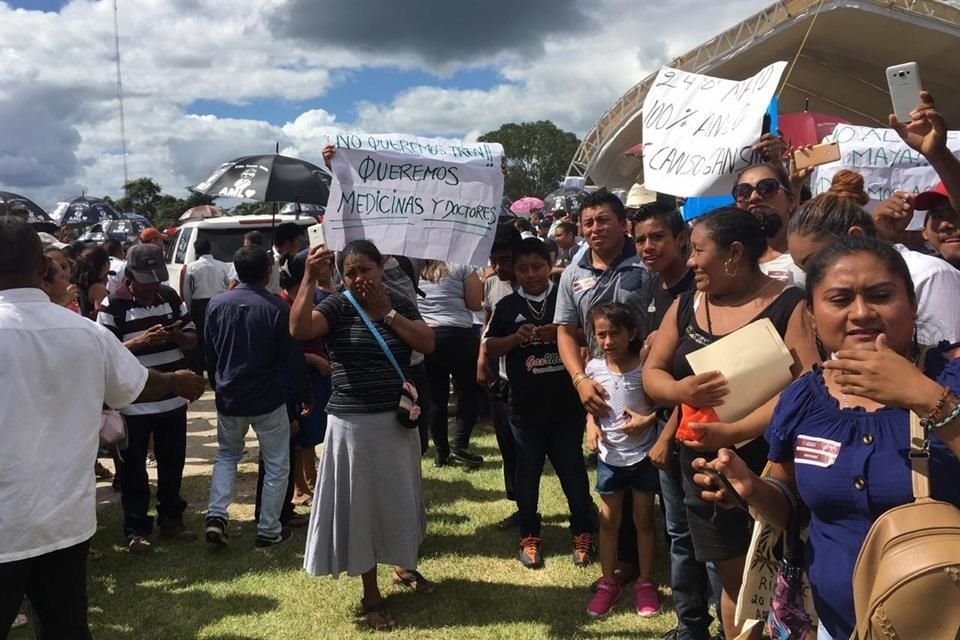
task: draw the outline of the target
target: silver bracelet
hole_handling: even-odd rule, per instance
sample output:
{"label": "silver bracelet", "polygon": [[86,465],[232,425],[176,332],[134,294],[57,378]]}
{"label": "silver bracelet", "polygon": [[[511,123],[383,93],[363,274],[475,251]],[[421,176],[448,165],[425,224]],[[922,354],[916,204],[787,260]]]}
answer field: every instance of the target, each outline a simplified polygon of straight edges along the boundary
{"label": "silver bracelet", "polygon": [[942,428],[954,421],[960,416],[960,400],[958,400],[955,405],[954,409],[941,420],[935,423],[930,423],[928,426],[929,429],[934,430]]}

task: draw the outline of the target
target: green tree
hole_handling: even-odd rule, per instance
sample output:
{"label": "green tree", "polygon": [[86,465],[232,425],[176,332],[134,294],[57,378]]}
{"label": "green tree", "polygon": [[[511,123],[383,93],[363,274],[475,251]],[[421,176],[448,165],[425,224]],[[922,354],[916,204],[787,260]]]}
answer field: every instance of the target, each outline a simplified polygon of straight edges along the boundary
{"label": "green tree", "polygon": [[125,197],[120,199],[117,203],[153,219],[156,213],[156,205],[161,195],[162,189],[160,185],[150,177],[141,177],[124,184]]}
{"label": "green tree", "polygon": [[231,215],[271,215],[274,211],[274,203],[254,202],[244,202],[237,205],[230,210]]}
{"label": "green tree", "polygon": [[486,133],[479,137],[480,142],[497,142],[503,145],[507,159],[505,182],[505,195],[513,199],[528,195],[541,197],[556,189],[566,174],[570,161],[580,145],[580,140],[574,133],[563,131],[550,121],[531,122],[503,124],[499,129]]}

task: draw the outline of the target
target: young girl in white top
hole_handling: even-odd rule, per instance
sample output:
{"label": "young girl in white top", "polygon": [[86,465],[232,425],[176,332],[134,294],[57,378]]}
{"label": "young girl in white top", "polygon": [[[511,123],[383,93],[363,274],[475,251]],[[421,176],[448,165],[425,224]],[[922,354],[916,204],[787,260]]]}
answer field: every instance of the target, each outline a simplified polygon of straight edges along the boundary
{"label": "young girl in white top", "polygon": [[636,612],[644,617],[659,613],[660,605],[656,585],[652,580],[655,552],[654,496],[659,486],[658,472],[647,456],[656,439],[656,416],[646,397],[641,384],[641,371],[639,322],[629,308],[619,302],[593,307],[588,316],[588,324],[604,357],[591,360],[585,370],[586,375],[603,386],[607,394],[608,414],[599,418],[588,416],[588,446],[599,451],[596,487],[602,501],[599,546],[603,576],[598,583],[596,593],[586,609],[594,617],[605,616],[622,594],[614,576],[617,562],[617,545],[624,491],[633,491],[633,516],[637,531],[639,558],[639,577],[634,587]]}

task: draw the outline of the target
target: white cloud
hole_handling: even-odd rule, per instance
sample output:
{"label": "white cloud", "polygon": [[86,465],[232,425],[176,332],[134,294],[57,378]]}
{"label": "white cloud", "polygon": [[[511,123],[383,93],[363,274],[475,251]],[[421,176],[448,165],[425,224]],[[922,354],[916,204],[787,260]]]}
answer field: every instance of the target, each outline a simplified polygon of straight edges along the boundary
{"label": "white cloud", "polygon": [[[259,3],[215,0],[155,2],[120,1],[119,11],[130,178],[150,175],[172,194],[201,180],[222,161],[240,155],[271,152],[277,142],[285,152],[317,162],[327,134],[342,128],[473,138],[506,122],[548,119],[582,136],[619,96],[655,68],[763,7],[765,0],[675,0],[665,3],[613,0],[566,2],[563,15],[541,29],[531,23],[528,41],[514,37],[488,37],[491,28],[446,18],[441,22],[457,24],[484,36],[459,43],[449,37],[429,40],[433,23],[422,23],[424,45],[418,48],[416,37],[404,37],[375,46],[350,47],[348,42],[305,41],[302,31],[289,38],[270,26],[299,0],[270,0]],[[79,192],[119,195],[123,175],[113,53],[113,2],[73,0],[58,13],[13,10],[0,0],[0,187],[22,192],[46,206]],[[383,103],[361,102],[352,123],[322,109],[307,110],[280,127],[262,120],[189,115],[186,109],[198,99],[244,104],[252,100],[282,100],[295,103],[319,98],[353,71],[377,67],[422,68],[449,73],[459,68],[494,68],[505,81],[487,90],[461,90],[438,87],[410,87]],[[513,25],[509,3],[490,20]],[[579,27],[570,21],[586,13]]]}

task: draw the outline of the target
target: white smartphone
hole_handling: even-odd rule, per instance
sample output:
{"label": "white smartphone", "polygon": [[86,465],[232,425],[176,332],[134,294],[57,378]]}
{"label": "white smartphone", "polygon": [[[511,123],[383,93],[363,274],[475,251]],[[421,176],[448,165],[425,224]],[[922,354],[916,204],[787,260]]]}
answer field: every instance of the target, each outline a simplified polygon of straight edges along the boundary
{"label": "white smartphone", "polygon": [[922,90],[919,68],[916,62],[910,62],[886,68],[886,73],[894,114],[899,122],[905,123],[910,121],[910,113],[920,102],[919,94]]}
{"label": "white smartphone", "polygon": [[323,228],[321,223],[309,226],[308,229],[309,247],[312,248],[318,245],[325,245],[325,238]]}

